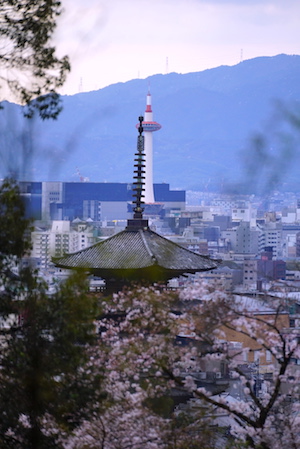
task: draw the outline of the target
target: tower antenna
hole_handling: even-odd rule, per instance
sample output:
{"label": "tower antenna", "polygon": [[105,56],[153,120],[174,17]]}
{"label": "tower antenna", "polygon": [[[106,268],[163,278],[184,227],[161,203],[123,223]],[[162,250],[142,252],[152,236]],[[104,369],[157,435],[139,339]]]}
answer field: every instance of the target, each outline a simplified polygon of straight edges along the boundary
{"label": "tower antenna", "polygon": [[79,92],[80,94],[83,90],[83,81],[82,77],[80,77],[79,88]]}

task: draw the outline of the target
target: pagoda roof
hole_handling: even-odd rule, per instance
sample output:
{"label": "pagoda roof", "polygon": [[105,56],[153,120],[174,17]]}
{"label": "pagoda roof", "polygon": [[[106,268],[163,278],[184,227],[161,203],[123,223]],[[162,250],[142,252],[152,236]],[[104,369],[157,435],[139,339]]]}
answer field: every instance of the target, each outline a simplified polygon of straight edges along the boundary
{"label": "pagoda roof", "polygon": [[207,256],[200,255],[189,250],[161,236],[148,228],[129,230],[127,229],[107,239],[75,253],[67,254],[60,258],[54,259],[55,265],[62,268],[72,269],[79,268],[85,268],[92,274],[103,277],[104,279],[115,278],[133,280],[140,280],[145,279],[151,281],[155,281],[166,280],[184,273],[192,273],[214,269],[219,265],[217,261],[213,261]]}

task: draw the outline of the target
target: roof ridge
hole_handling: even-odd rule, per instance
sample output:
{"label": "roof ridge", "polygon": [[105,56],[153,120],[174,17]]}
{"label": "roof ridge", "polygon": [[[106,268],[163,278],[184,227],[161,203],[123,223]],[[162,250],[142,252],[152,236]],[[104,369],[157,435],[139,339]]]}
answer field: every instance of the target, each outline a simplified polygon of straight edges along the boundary
{"label": "roof ridge", "polygon": [[145,232],[142,232],[144,231],[140,229],[139,232],[141,236],[141,237],[146,249],[153,261],[155,261],[155,263],[157,263],[157,259],[154,254],[149,247],[148,242],[146,240],[145,236]]}

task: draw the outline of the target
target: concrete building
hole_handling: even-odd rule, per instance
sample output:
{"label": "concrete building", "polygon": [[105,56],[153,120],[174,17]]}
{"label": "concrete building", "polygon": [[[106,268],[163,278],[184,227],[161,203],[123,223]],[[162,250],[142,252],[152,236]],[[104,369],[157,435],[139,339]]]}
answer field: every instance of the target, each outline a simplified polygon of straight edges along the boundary
{"label": "concrete building", "polygon": [[300,232],[297,232],[296,237],[296,257],[300,257]]}
{"label": "concrete building", "polygon": [[242,222],[240,221],[250,222],[252,226],[256,224],[256,221],[257,213],[256,209],[252,208],[251,203],[247,202],[245,202],[245,204],[232,208],[232,221],[235,222]]}
{"label": "concrete building", "polygon": [[258,285],[258,282],[263,281],[267,282],[280,279],[283,280],[286,278],[286,262],[282,260],[273,260],[272,248],[265,248],[265,251],[262,252],[260,258],[253,258],[245,259],[243,265],[243,282],[244,286],[250,287],[254,287]]}
{"label": "concrete building", "polygon": [[[67,220],[72,221],[77,218],[84,220],[91,219],[97,222],[107,220],[127,220],[131,214],[133,193],[133,187],[131,183],[103,183],[81,182],[19,182],[20,190],[25,202],[27,215],[37,220],[48,222],[52,220]],[[153,185],[155,197],[157,202],[161,203],[164,214],[168,214],[170,210],[175,210],[180,211],[185,209],[185,200],[186,196],[185,191],[171,191],[168,183],[162,183]]]}
{"label": "concrete building", "polygon": [[241,222],[236,230],[236,243],[235,252],[242,254],[257,254],[259,250],[259,230],[255,227],[251,227],[250,222]]}
{"label": "concrete building", "polygon": [[226,266],[223,266],[209,272],[205,273],[197,273],[197,279],[204,279],[208,281],[212,284],[217,285],[223,288],[227,291],[233,291],[236,285],[241,284],[243,280],[243,274],[242,269],[236,269],[230,268]]}
{"label": "concrete building", "polygon": [[281,223],[266,223],[265,225],[260,227],[259,240],[259,252],[261,253],[265,247],[272,247],[273,251],[273,258],[276,259],[282,256],[282,230]]}
{"label": "concrete building", "polygon": [[257,283],[258,279],[258,270],[257,266],[258,260],[256,259],[250,259],[250,258],[244,260],[243,269],[243,283],[245,287],[251,287],[256,288]]}

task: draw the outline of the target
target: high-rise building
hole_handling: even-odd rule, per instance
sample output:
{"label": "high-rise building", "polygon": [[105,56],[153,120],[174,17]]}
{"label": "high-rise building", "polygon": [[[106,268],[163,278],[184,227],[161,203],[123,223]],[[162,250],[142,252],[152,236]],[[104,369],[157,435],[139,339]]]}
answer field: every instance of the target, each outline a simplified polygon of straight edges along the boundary
{"label": "high-rise building", "polygon": [[236,244],[235,251],[240,254],[258,254],[259,234],[259,230],[255,227],[251,227],[250,222],[246,222],[242,221],[236,229]]}
{"label": "high-rise building", "polygon": [[265,247],[271,247],[273,252],[273,259],[277,259],[282,256],[282,227],[281,223],[267,223],[260,229],[259,242],[259,252],[263,251]]}

